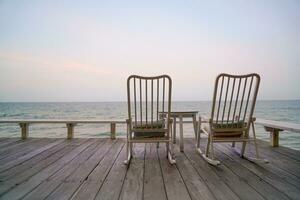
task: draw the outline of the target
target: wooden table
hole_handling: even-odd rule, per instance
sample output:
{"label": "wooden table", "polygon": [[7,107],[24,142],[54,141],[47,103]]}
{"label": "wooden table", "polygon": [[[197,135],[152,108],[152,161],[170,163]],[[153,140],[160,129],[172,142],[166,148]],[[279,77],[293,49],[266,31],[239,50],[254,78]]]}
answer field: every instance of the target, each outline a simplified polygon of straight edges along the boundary
{"label": "wooden table", "polygon": [[[183,134],[183,118],[192,118],[192,120],[194,131],[195,137],[196,139],[197,129],[197,117],[198,111],[173,111],[175,112],[170,112],[170,118],[173,118],[173,133],[172,137],[174,145],[176,142],[176,119],[179,118],[180,137],[180,150],[182,153],[184,149]],[[166,112],[160,112],[160,114],[166,114]]]}

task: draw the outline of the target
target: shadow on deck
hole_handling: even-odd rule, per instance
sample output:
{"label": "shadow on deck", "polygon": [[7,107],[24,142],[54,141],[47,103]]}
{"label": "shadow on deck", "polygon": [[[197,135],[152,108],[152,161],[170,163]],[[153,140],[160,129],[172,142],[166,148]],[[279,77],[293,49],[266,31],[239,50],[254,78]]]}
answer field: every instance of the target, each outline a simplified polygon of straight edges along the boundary
{"label": "shadow on deck", "polygon": [[[74,139],[70,140],[62,139],[27,139],[25,140],[0,138],[0,199],[26,199],[30,200],[35,199],[137,199],[230,199],[300,199],[300,152],[282,147],[275,148],[269,147],[266,142],[259,141],[261,155],[269,160],[270,164],[255,164],[241,158],[231,150],[229,144],[216,145],[216,155],[222,164],[217,167],[209,165],[196,153],[193,139],[185,139],[185,153],[180,153],[176,145],[176,158],[177,164],[172,166],[167,162],[165,149],[163,144],[157,149],[155,144],[137,144],[134,148],[134,156],[129,168],[123,164],[126,156],[125,139],[112,140],[108,139]],[[254,150],[252,146],[249,150]]]}

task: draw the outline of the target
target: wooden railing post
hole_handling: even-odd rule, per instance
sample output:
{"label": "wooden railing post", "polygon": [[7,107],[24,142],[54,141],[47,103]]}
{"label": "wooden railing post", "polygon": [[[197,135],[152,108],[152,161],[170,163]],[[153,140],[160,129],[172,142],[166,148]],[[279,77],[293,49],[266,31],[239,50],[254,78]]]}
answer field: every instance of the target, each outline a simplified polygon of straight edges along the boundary
{"label": "wooden railing post", "polygon": [[284,130],[274,128],[268,127],[264,126],[266,127],[264,127],[266,131],[270,132],[270,143],[272,147],[278,147],[279,145],[279,132]]}
{"label": "wooden railing post", "polygon": [[279,130],[277,129],[272,129],[274,130],[270,133],[271,141],[271,145],[274,147],[278,147],[279,145]]}
{"label": "wooden railing post", "polygon": [[66,123],[67,129],[67,139],[72,139],[74,136],[74,126],[77,124],[73,123]]}
{"label": "wooden railing post", "polygon": [[21,138],[24,139],[28,138],[28,131],[29,123],[19,123],[19,125],[21,128]]}
{"label": "wooden railing post", "polygon": [[110,122],[111,130],[111,139],[115,139],[116,137],[116,123],[112,122],[111,124]]}

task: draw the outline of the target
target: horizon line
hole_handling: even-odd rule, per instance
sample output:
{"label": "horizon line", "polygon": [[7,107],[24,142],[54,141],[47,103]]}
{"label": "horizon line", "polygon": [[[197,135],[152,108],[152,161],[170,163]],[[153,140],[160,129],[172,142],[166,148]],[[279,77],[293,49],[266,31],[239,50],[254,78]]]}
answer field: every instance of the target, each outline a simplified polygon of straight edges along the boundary
{"label": "horizon line", "polygon": [[[113,100],[111,101],[0,101],[0,103],[123,103],[128,101],[119,101]],[[257,101],[299,101],[300,99],[257,99]],[[210,102],[213,100],[175,100],[172,102]]]}

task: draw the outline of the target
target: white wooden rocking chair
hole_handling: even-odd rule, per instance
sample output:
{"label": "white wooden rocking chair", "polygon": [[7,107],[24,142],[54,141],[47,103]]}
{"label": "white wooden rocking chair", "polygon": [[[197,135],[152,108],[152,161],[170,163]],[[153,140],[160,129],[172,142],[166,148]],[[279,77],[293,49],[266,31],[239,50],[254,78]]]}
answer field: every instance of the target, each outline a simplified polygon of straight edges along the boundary
{"label": "white wooden rocking chair", "polygon": [[[128,115],[127,124],[127,160],[123,163],[129,164],[132,156],[133,148],[133,143],[159,143],[161,142],[166,143],[166,151],[168,160],[172,164],[176,163],[173,157],[173,145],[171,141],[171,119],[170,121],[172,81],[170,77],[166,75],[164,75],[153,77],[145,77],[134,75],[130,75],[127,80]],[[159,115],[159,112],[165,112],[165,115]]]}
{"label": "white wooden rocking chair", "polygon": [[[255,119],[253,115],[260,83],[260,76],[254,73],[245,75],[231,75],[223,73],[217,76],[215,83],[212,105],[211,116],[210,115],[208,126],[201,127],[201,116],[199,119],[197,135],[197,145],[196,143],[197,152],[209,163],[213,165],[217,165],[221,163],[214,158],[214,143],[221,142],[232,142],[232,147],[235,147],[235,142],[242,142],[242,146],[240,156],[254,162],[269,162],[266,160],[260,159],[258,149],[256,142],[256,138],[254,124]],[[245,152],[246,142],[254,142],[256,157],[251,157],[245,156]],[[208,135],[207,144],[205,152],[203,153],[200,148],[201,131]],[[253,137],[250,137],[249,132],[251,126],[252,128]]]}

